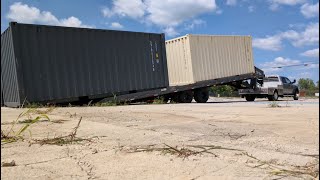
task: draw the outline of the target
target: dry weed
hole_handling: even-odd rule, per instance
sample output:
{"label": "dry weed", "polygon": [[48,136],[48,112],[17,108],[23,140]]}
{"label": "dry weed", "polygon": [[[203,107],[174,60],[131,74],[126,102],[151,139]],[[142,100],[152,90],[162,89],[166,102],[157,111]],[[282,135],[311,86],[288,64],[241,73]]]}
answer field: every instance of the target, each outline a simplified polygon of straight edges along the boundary
{"label": "dry weed", "polygon": [[[283,177],[301,177],[306,175],[315,178],[319,175],[319,161],[317,158],[314,162],[306,164],[305,166],[296,166],[280,164],[273,160],[271,161],[264,161],[259,159],[251,154],[251,155],[246,152],[245,152],[241,154],[250,157],[250,159],[255,160],[252,163],[256,165],[249,165],[250,167],[255,168],[260,168],[269,169],[270,171],[270,175],[273,175]],[[249,161],[246,162],[249,163]]]}
{"label": "dry weed", "polygon": [[231,148],[226,148],[221,146],[209,145],[189,145],[182,147],[175,147],[164,144],[164,147],[156,147],[155,145],[143,146],[137,146],[129,148],[130,149],[126,151],[131,153],[142,152],[151,152],[156,151],[161,152],[164,154],[168,154],[177,155],[177,157],[187,158],[188,157],[194,155],[198,155],[203,154],[205,153],[210,154],[216,157],[218,157],[217,155],[210,151],[216,149],[221,149],[233,151],[242,151],[242,150]]}
{"label": "dry weed", "polygon": [[80,126],[81,120],[82,122],[82,118],[81,116],[77,124],[69,134],[64,136],[60,136],[51,138],[39,139],[33,139],[31,143],[30,141],[30,146],[33,144],[38,144],[43,145],[47,144],[48,145],[59,145],[61,146],[67,144],[71,144],[76,142],[87,141],[91,142],[92,138],[80,138],[76,137],[77,132]]}

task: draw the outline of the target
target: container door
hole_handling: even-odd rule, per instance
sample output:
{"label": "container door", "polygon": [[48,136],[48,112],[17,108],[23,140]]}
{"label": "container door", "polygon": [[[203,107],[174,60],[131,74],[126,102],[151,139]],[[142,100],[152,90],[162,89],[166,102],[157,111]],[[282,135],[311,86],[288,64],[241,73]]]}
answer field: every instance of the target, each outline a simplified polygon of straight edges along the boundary
{"label": "container door", "polygon": [[150,58],[152,65],[153,79],[158,87],[165,87],[162,85],[166,84],[167,86],[168,82],[167,78],[167,71],[163,68],[167,68],[165,60],[166,60],[163,56],[163,51],[165,51],[165,49],[163,47],[164,43],[162,41],[161,37],[158,35],[150,35],[149,41],[150,49]]}

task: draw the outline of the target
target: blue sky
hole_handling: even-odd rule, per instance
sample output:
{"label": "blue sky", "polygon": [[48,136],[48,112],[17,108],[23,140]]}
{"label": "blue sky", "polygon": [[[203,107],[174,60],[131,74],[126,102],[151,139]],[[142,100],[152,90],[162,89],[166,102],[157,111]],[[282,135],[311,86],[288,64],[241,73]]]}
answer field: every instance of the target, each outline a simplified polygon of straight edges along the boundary
{"label": "blue sky", "polygon": [[[292,79],[307,78],[312,78],[315,82],[319,80],[319,0],[313,0],[66,0],[1,0],[1,33],[7,28],[9,20],[26,23],[45,24],[68,26],[135,31],[166,33],[166,39],[172,38],[187,34],[247,35],[252,35],[255,65],[265,70],[266,74],[281,74]],[[298,66],[278,68],[274,67],[301,64],[309,62],[316,63],[305,66]]]}

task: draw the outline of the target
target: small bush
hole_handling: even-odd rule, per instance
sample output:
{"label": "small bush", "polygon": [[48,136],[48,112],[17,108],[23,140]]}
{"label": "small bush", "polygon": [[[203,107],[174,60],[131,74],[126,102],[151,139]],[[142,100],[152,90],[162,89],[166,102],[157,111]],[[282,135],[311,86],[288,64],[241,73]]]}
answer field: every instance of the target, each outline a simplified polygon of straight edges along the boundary
{"label": "small bush", "polygon": [[165,104],[168,102],[165,102],[163,97],[159,97],[154,99],[153,104]]}
{"label": "small bush", "polygon": [[214,86],[210,88],[210,94],[214,96],[218,96],[219,93],[220,97],[238,97],[239,95],[237,91],[234,87],[227,85],[221,85],[217,86]]}
{"label": "small bush", "polygon": [[24,105],[24,108],[41,108],[44,106],[42,104],[38,103],[28,103]]}
{"label": "small bush", "polygon": [[102,103],[99,102],[94,104],[94,106],[102,107],[109,106],[116,106],[117,104],[117,103],[110,101],[106,102],[100,102]]}

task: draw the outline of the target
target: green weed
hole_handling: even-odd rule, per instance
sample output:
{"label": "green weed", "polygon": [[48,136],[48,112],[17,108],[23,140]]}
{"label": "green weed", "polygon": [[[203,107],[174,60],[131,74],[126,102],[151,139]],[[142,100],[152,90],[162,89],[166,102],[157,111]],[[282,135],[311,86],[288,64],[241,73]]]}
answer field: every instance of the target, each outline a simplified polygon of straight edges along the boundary
{"label": "green weed", "polygon": [[[50,121],[49,117],[45,114],[42,113],[44,112],[48,112],[53,110],[42,110],[32,109],[28,109],[28,110],[21,113],[15,121],[13,121],[9,131],[6,134],[5,132],[1,130],[1,143],[9,143],[24,139],[22,135],[26,130],[28,130],[31,137],[31,131],[27,129],[32,125],[40,121],[41,120],[45,120]],[[15,131],[13,130],[16,125],[17,124],[21,124],[21,122],[26,125],[24,125],[17,131]],[[24,117],[27,117],[27,120],[21,121],[19,121],[19,120]],[[36,117],[35,118],[31,117],[35,114],[36,114]]]}

